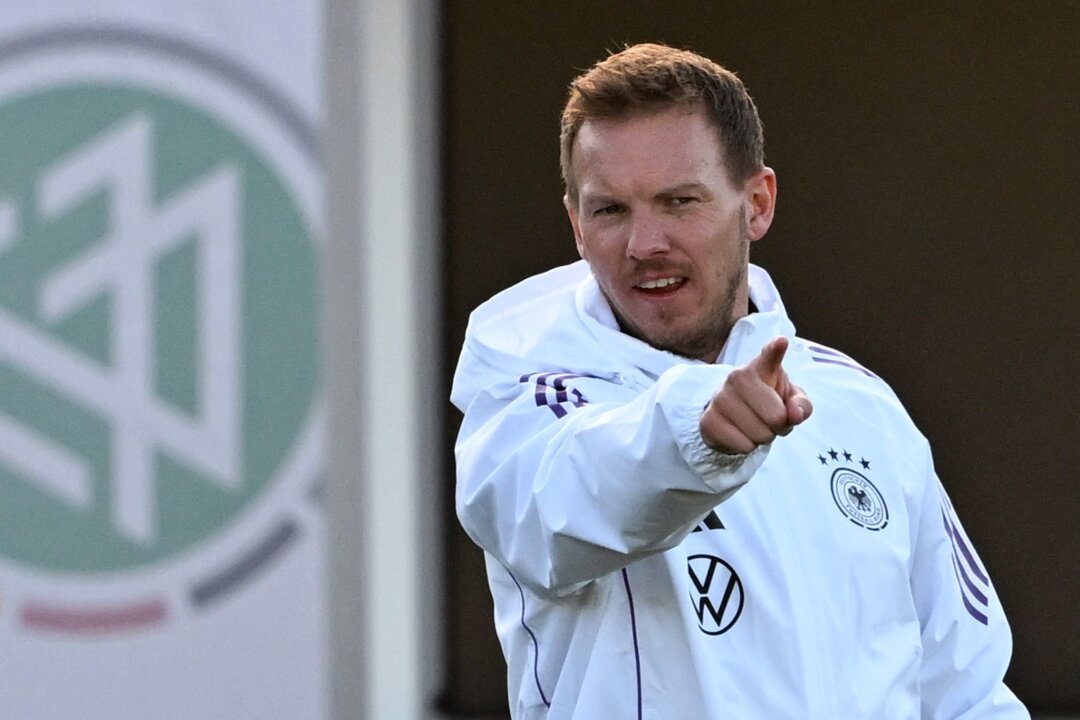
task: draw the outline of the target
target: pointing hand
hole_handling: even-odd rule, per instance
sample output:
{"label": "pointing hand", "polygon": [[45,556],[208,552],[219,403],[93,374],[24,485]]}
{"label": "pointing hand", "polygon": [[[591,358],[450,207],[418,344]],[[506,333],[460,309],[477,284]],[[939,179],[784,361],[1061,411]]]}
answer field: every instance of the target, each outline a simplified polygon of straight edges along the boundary
{"label": "pointing hand", "polygon": [[758,356],[745,365],[732,371],[721,388],[715,394],[700,419],[701,436],[707,445],[722,452],[733,454],[744,454],[772,441],[775,437],[787,435],[794,427],[807,419],[813,411],[812,403],[802,390],[790,382],[781,364],[788,347],[788,338],[781,336],[769,342]]}

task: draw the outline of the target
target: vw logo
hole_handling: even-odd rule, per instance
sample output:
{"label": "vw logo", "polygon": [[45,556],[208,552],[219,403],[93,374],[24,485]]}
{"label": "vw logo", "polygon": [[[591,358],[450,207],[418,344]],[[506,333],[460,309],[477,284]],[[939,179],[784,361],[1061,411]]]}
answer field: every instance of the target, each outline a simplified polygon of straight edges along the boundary
{"label": "vw logo", "polygon": [[691,603],[698,620],[699,628],[708,635],[720,635],[728,631],[739,618],[743,609],[745,597],[741,580],[730,564],[714,555],[698,554],[688,557],[688,570],[692,585],[690,596]]}

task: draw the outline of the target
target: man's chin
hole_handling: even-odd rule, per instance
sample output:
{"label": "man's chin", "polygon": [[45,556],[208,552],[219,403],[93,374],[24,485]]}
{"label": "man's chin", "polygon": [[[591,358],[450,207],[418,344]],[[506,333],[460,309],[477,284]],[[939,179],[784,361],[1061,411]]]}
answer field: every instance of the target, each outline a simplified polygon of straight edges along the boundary
{"label": "man's chin", "polygon": [[670,353],[691,359],[699,359],[709,354],[714,350],[715,342],[701,336],[691,337],[684,335],[660,334],[654,334],[642,339],[654,348],[666,351]]}
{"label": "man's chin", "polygon": [[638,334],[628,333],[654,347],[686,358],[710,361],[719,355],[731,329],[731,324],[707,328],[680,328],[666,327],[646,329]]}
{"label": "man's chin", "polygon": [[711,355],[715,357],[723,343],[730,328],[714,328],[707,330],[700,327],[676,327],[663,322],[654,322],[644,327],[640,325],[631,325],[617,315],[620,327],[623,332],[655,348],[691,359],[700,359]]}

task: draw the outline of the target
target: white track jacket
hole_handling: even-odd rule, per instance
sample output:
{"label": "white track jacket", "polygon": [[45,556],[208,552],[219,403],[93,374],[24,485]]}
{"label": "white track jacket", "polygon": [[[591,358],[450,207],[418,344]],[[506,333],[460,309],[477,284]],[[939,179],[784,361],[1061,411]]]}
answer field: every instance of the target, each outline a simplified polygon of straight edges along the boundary
{"label": "white track jacket", "polygon": [[[928,444],[885,382],[838,351],[799,339],[766,272],[750,266],[751,298],[758,311],[737,322],[716,365],[680,358],[623,334],[583,261],[530,278],[494,297],[472,313],[451,397],[465,415],[457,444],[457,512],[464,529],[485,551],[497,631],[508,666],[510,707],[516,720],[618,720],[1028,718],[1028,713],[1002,681],[1011,653],[1011,634],[992,584],[934,471]],[[792,340],[783,367],[814,403],[814,414],[790,434],[745,456],[723,456],[703,445],[697,425],[703,409],[732,368],[750,361],[772,337],[783,334]]]}

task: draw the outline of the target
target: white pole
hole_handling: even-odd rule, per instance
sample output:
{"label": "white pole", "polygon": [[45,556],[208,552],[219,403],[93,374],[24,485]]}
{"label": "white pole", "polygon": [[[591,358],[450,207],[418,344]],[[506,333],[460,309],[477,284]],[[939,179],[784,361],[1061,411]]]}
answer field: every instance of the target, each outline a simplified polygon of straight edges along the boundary
{"label": "white pole", "polygon": [[326,161],[329,236],[326,273],[326,379],[330,410],[328,501],[330,543],[331,704],[334,720],[426,718],[438,681],[441,591],[440,558],[438,418],[446,393],[438,387],[439,353],[437,106],[438,86],[434,3],[429,0],[327,0]]}

